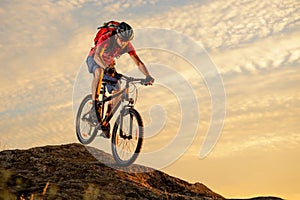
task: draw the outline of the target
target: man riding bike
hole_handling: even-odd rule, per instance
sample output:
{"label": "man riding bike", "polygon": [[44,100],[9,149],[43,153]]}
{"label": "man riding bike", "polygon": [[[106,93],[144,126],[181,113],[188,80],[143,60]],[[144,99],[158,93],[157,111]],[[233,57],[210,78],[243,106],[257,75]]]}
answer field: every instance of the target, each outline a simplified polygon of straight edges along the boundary
{"label": "man riding bike", "polygon": [[[100,81],[104,80],[109,83],[106,85],[109,93],[113,94],[120,91],[119,76],[115,69],[115,58],[117,58],[123,54],[128,53],[141,72],[146,76],[146,83],[152,86],[154,79],[149,73],[146,67],[137,54],[133,46],[130,41],[133,39],[134,35],[133,30],[131,26],[124,22],[119,23],[114,21],[116,28],[103,34],[95,42],[95,46],[90,51],[86,61],[90,73],[93,73],[92,90],[92,97],[93,103],[92,108],[90,112],[90,117],[91,123],[95,124],[102,123],[103,136],[109,139],[110,135],[109,131],[110,127],[109,123],[101,122],[98,116],[97,109],[98,101],[97,103],[96,93],[99,82]],[[109,115],[113,108],[116,104],[119,99],[109,101],[106,115]]]}

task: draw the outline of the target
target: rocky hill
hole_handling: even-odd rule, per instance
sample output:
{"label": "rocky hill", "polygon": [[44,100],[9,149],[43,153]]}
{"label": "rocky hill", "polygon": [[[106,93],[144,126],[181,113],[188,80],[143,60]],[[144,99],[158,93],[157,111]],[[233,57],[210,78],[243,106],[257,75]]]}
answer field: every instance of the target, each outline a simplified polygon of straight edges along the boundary
{"label": "rocky hill", "polygon": [[[90,154],[92,150],[94,155],[99,155],[107,160],[112,159],[111,156],[97,149],[88,149],[84,146],[79,144],[66,144],[68,145],[38,147],[26,150],[8,150],[0,152],[0,200],[19,199],[70,199],[74,200],[111,199],[115,200],[134,199],[197,199],[226,199],[220,195],[215,193],[201,183],[192,184],[174,177],[172,177],[162,172],[138,165],[132,165],[125,170],[121,169],[114,169],[103,164]],[[137,173],[142,170],[150,172]],[[279,199],[270,197],[267,199]]]}

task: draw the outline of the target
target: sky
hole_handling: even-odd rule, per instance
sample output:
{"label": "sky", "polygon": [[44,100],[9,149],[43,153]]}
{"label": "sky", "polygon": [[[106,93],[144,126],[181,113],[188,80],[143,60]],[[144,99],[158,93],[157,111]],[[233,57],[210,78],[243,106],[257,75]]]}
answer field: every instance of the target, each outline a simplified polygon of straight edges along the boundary
{"label": "sky", "polygon": [[[78,99],[89,93],[91,75],[87,71],[84,63],[98,26],[111,19],[128,22],[135,30],[136,34],[133,43],[138,53],[157,82],[153,87],[141,88],[136,108],[141,112],[146,126],[145,141],[142,151],[146,154],[165,147],[176,137],[182,139],[177,148],[170,147],[171,150],[182,152],[177,158],[160,169],[169,174],[191,182],[201,182],[216,192],[228,198],[239,197],[247,198],[262,195],[273,195],[288,199],[300,199],[300,193],[300,131],[300,92],[299,88],[300,74],[300,2],[296,0],[269,0],[265,1],[243,0],[183,1],[143,0],[135,1],[57,0],[27,1],[13,0],[0,0],[0,15],[1,25],[0,32],[1,87],[0,126],[0,149],[25,149],[37,146],[64,144],[78,142],[75,135],[73,107],[78,103]],[[215,146],[204,158],[199,159],[199,153],[212,122],[216,105],[225,105],[226,114],[223,120],[223,126]],[[128,56],[123,56],[117,61],[121,71],[136,74],[135,67]],[[216,99],[212,99],[214,93],[212,80],[221,85],[220,91],[225,91],[225,100],[220,103]],[[162,29],[171,37],[152,37]],[[186,142],[180,133],[181,127],[185,127],[184,131],[191,140]],[[196,66],[189,58],[196,58]],[[194,48],[190,47],[189,42],[193,42]],[[180,48],[181,55],[175,51]],[[183,116],[190,120],[183,121]],[[183,151],[180,145],[184,145]]]}

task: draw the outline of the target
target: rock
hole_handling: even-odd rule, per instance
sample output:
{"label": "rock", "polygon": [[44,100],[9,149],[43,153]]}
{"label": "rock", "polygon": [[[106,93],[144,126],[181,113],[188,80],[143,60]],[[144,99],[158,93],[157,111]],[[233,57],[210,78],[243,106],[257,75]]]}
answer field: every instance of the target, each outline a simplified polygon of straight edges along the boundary
{"label": "rock", "polygon": [[[79,200],[84,199],[88,200],[97,199],[111,199],[115,200],[134,199],[147,199],[151,200],[160,199],[180,199],[184,200],[209,199],[226,199],[220,195],[215,193],[201,183],[191,184],[187,182],[153,169],[138,165],[132,165],[124,170],[120,170],[109,167],[96,159],[93,155],[96,155],[113,164],[114,162],[112,156],[97,149],[84,146],[80,144],[67,144],[65,145],[38,147],[25,150],[8,150],[0,152],[0,199],[10,200],[11,199],[66,199]],[[149,171],[145,173],[138,173],[143,171]]]}

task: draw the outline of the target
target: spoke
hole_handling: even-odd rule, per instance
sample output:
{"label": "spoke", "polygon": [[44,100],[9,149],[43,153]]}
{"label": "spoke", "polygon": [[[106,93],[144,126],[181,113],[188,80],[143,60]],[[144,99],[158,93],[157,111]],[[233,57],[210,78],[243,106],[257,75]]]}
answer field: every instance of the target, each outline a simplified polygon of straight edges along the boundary
{"label": "spoke", "polygon": [[87,116],[87,114],[88,116],[91,108],[91,102],[87,102],[83,108],[81,114],[81,119],[80,117],[81,121],[79,122],[80,124],[80,130],[82,134],[80,134],[84,137],[82,138],[88,139],[91,135],[91,128],[87,121],[86,122]]}
{"label": "spoke", "polygon": [[123,140],[121,138],[118,146],[121,147],[121,146],[123,142]]}

